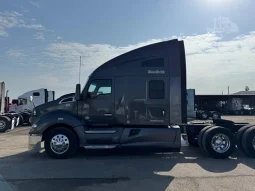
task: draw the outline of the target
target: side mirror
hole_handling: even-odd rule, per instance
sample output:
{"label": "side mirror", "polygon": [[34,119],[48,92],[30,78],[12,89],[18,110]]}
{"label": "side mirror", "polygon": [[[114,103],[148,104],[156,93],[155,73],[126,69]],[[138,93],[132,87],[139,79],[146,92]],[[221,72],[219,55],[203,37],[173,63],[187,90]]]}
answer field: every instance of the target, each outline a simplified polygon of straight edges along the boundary
{"label": "side mirror", "polygon": [[30,102],[33,102],[33,96],[30,96]]}
{"label": "side mirror", "polygon": [[78,101],[81,99],[81,85],[80,84],[76,84],[75,96],[75,100]]}

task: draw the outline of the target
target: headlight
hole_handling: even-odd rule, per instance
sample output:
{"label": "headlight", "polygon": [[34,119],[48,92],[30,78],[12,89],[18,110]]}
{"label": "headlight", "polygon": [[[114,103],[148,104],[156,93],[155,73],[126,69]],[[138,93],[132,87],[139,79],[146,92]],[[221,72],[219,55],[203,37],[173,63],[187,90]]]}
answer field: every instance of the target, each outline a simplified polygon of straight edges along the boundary
{"label": "headlight", "polygon": [[37,126],[38,125],[34,124],[30,127],[32,127],[29,132],[30,133],[32,133],[36,131]]}

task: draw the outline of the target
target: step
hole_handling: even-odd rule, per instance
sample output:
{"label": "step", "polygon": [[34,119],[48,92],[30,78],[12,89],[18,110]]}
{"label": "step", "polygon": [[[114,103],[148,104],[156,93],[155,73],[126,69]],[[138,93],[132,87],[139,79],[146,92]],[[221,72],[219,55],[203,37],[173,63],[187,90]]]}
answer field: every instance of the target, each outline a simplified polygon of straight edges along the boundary
{"label": "step", "polygon": [[83,147],[86,149],[112,149],[118,146],[116,145],[88,145]]}

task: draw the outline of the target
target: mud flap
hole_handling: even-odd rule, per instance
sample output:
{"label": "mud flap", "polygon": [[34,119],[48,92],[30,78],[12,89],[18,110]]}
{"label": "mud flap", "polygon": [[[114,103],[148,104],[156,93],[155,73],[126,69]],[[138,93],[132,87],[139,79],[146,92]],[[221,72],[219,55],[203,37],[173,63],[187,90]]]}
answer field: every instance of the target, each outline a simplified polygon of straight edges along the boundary
{"label": "mud flap", "polygon": [[16,120],[12,119],[11,124],[11,130],[13,130],[15,126],[15,121]]}

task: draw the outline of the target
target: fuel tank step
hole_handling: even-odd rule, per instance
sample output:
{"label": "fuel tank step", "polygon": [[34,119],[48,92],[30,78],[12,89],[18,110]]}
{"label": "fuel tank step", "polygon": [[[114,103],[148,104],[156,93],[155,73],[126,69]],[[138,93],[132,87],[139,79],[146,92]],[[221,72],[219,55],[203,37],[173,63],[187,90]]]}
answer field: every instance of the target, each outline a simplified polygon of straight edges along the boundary
{"label": "fuel tank step", "polygon": [[117,145],[88,145],[83,147],[86,149],[112,149],[117,147]]}

